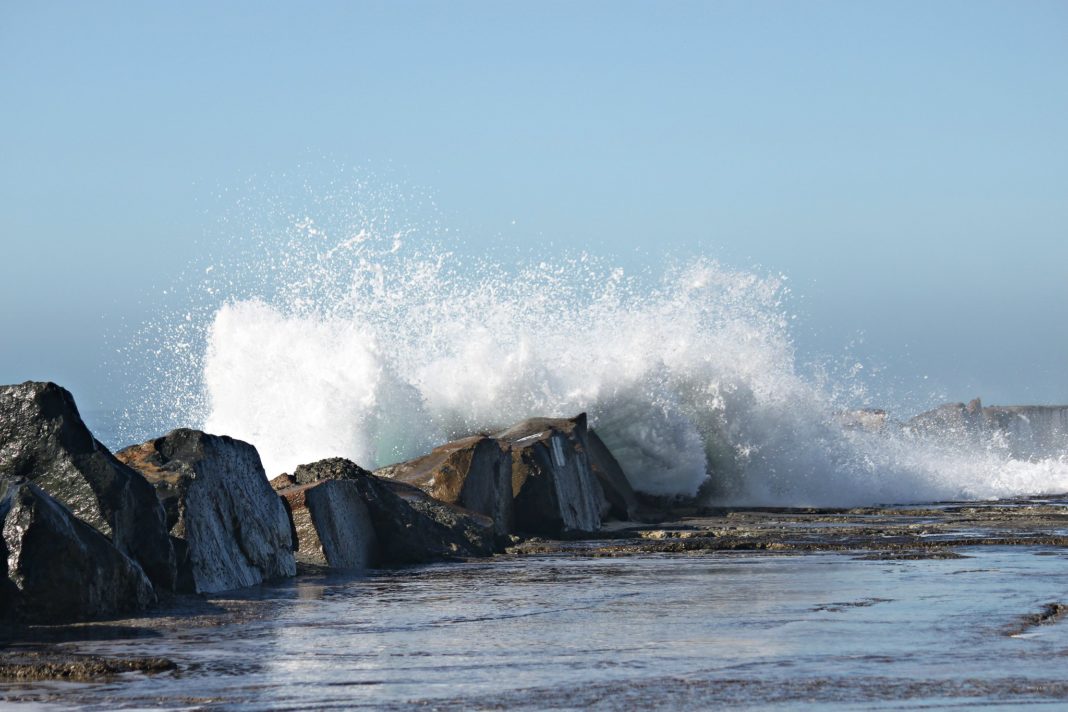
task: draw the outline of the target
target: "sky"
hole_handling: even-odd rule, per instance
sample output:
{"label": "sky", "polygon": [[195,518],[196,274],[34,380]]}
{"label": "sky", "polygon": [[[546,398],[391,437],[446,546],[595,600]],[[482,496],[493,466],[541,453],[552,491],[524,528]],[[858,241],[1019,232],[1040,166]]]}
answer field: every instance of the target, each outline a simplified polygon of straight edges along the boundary
{"label": "sky", "polygon": [[322,2],[44,3],[1,1],[0,22],[0,383],[50,379],[70,387],[84,407],[120,407],[115,348],[158,307],[161,293],[192,259],[225,246],[211,242],[230,187],[313,163],[319,173],[351,165],[432,196],[442,219],[473,252],[501,244],[558,246],[609,255],[631,269],[662,258],[707,254],[731,266],[789,275],[799,319],[795,334],[800,360],[844,353],[881,370],[887,394],[1006,403],[1068,403],[1068,2]]}

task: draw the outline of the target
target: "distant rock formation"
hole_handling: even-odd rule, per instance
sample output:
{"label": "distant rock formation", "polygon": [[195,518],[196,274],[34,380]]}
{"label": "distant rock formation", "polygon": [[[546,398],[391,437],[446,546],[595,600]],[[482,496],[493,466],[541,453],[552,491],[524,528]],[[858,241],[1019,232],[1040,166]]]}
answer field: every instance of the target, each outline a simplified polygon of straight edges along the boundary
{"label": "distant rock formation", "polygon": [[180,579],[184,589],[204,593],[218,592],[257,584],[270,579],[293,576],[296,572],[290,524],[284,507],[268,483],[257,450],[247,443],[224,436],[210,435],[196,430],[178,429],[163,437],[119,451],[117,457],[143,474],[156,488],[167,512],[167,524],[178,545],[180,557]]}
{"label": "distant rock formation", "polygon": [[849,429],[870,432],[880,432],[890,423],[887,411],[881,409],[867,408],[862,408],[843,411],[838,414],[838,423]]}
{"label": "distant rock formation", "polygon": [[961,403],[946,404],[912,418],[905,426],[916,434],[946,436],[971,439],[1002,437],[1012,456],[1021,459],[1048,457],[1068,453],[1068,406],[984,406],[977,397],[967,404]]}

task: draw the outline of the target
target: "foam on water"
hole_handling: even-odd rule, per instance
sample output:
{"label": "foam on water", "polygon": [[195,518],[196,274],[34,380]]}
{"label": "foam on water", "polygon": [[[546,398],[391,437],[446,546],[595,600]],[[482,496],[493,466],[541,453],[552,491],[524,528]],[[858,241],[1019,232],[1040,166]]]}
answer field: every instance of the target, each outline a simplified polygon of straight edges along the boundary
{"label": "foam on water", "polygon": [[569,416],[585,411],[636,487],[654,495],[694,495],[701,491],[718,501],[800,505],[831,505],[994,497],[1068,490],[1068,462],[1062,454],[1038,461],[1014,461],[997,442],[978,448],[886,429],[878,434],[841,426],[840,412],[855,395],[850,384],[816,382],[800,375],[795,361],[784,277],[729,269],[710,259],[690,260],[656,275],[631,275],[594,256],[533,253],[515,265],[451,253],[397,223],[394,211],[370,209],[334,195],[273,216],[241,238],[232,259],[211,264],[197,281],[203,299],[185,315],[153,324],[154,353],[162,358],[146,405],[131,418],[197,426],[255,443],[271,476],[317,458],[340,455],[372,468],[417,455],[450,438],[500,428],[529,416]]}

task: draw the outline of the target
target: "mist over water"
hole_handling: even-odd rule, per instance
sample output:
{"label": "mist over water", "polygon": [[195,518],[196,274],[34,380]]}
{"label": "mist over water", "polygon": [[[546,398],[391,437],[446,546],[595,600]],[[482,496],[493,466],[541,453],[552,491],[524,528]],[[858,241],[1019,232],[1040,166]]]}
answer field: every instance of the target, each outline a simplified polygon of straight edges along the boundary
{"label": "mist over water", "polygon": [[126,349],[129,368],[153,364],[147,385],[127,415],[127,436],[135,440],[146,428],[190,425],[249,441],[258,448],[270,476],[318,458],[340,455],[372,468],[416,456],[451,438],[501,428],[529,416],[572,416],[584,410],[637,489],[656,495],[706,496],[717,502],[792,505],[840,505],[983,498],[1068,491],[1068,461],[1063,452],[1033,461],[1013,460],[1004,442],[964,443],[951,438],[918,438],[891,427],[877,433],[842,426],[841,412],[864,399],[857,380],[805,377],[796,362],[785,276],[731,269],[710,258],[691,259],[654,273],[629,274],[606,258],[533,247],[515,258],[477,258],[445,248],[456,243],[438,224],[407,224],[394,196],[357,183],[319,193],[311,189],[296,198],[246,200],[227,222],[232,238],[220,256],[186,274],[183,308],[155,319]]}

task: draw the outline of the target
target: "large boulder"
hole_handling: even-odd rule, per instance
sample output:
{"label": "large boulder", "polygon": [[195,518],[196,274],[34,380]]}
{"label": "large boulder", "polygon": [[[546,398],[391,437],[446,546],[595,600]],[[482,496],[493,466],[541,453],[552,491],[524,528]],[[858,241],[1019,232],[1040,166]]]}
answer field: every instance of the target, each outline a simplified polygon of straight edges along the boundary
{"label": "large boulder", "polygon": [[182,590],[210,593],[254,585],[266,580],[296,575],[290,523],[284,506],[267,481],[258,453],[252,445],[226,436],[217,436],[190,429],[177,429],[163,437],[121,450],[116,457],[143,474],[155,487],[166,511],[169,530],[180,545],[179,577]]}
{"label": "large boulder", "polygon": [[362,500],[367,506],[379,545],[379,561],[385,565],[420,563],[447,559],[490,555],[495,549],[493,519],[434,499],[418,488],[405,483],[379,478],[348,460],[341,458],[332,458],[297,467],[293,474],[296,485],[304,485],[333,480],[354,482]]}
{"label": "large boulder", "polygon": [[355,482],[341,479],[323,481],[300,485],[291,476],[283,475],[271,481],[291,516],[297,561],[338,569],[361,570],[376,566],[378,562],[379,546],[369,510],[362,498]]}
{"label": "large boulder", "polygon": [[512,463],[510,449],[501,442],[485,436],[473,436],[439,446],[430,453],[414,460],[385,467],[375,471],[375,475],[416,486],[437,500],[488,516],[493,519],[497,536],[506,536],[513,529]]}
{"label": "large boulder", "polygon": [[588,454],[589,446],[585,413],[570,419],[532,418],[495,435],[497,439],[508,444],[512,452],[512,483],[516,529],[520,531],[549,536],[568,536],[594,532],[600,528],[602,516],[608,512],[609,506],[596,476],[591,469]]}
{"label": "large boulder", "polygon": [[139,564],[156,587],[172,589],[175,583],[175,554],[168,536],[163,510],[152,486],[140,475],[120,462],[94,438],[83,422],[70,393],[54,383],[27,382],[19,385],[0,386],[0,477],[12,479],[25,478],[65,505],[73,514],[110,539],[116,548]]}
{"label": "large boulder", "polygon": [[0,478],[0,574],[0,608],[6,618],[33,623],[60,623],[112,615],[141,609],[155,601],[153,587],[140,567],[117,549],[97,530],[76,518],[68,509],[25,478]]}
{"label": "large boulder", "polygon": [[622,468],[611,452],[594,430],[587,430],[587,454],[590,468],[600,484],[610,507],[610,515],[622,521],[638,519],[646,516],[637,496]]}

